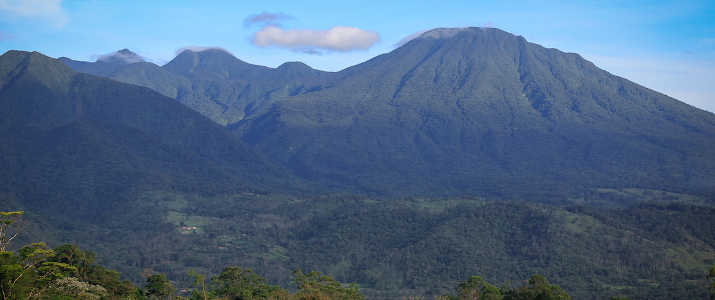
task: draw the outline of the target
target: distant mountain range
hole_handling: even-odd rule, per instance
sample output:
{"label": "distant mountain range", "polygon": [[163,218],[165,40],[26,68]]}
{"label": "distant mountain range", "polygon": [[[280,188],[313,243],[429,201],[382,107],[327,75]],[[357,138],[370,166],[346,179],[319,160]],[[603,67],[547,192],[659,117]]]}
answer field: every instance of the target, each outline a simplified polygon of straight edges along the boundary
{"label": "distant mountain range", "polygon": [[688,105],[602,70],[578,55],[545,48],[503,31],[491,28],[433,29],[393,51],[339,72],[319,72],[301,63],[286,63],[275,69],[246,63],[221,50],[185,51],[163,67],[146,62],[130,63],[121,60],[90,63],[59,59],[76,70],[151,88],[182,103],[240,134],[243,141],[303,178],[342,190],[379,195],[447,195],[484,194],[505,197],[562,198],[575,192],[601,187],[642,187],[712,194],[715,189],[715,115]]}

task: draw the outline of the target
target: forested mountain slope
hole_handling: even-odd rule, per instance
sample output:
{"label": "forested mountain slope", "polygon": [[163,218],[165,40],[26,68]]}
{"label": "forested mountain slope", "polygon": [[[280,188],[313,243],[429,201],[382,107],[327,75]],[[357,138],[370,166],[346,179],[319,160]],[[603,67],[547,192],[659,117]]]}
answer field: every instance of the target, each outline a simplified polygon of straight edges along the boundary
{"label": "forested mountain slope", "polygon": [[274,69],[247,63],[220,49],[208,49],[200,51],[185,50],[169,63],[161,67],[148,62],[139,62],[131,63],[115,60],[109,63],[104,61],[90,62],[75,61],[68,58],[59,58],[67,65],[77,71],[110,78],[127,83],[148,87],[177,100],[198,111],[222,125],[231,125],[269,105],[273,99],[283,96],[294,96],[300,93],[322,88],[321,83],[329,82],[332,73],[315,70],[300,62],[288,62]]}
{"label": "forested mountain slope", "polygon": [[711,193],[715,190],[715,115],[698,109],[603,71],[577,55],[544,48],[496,28],[435,29],[391,52],[340,72],[332,85],[275,103],[268,112],[245,118],[234,127],[242,133],[244,140],[306,177],[330,180],[382,193],[403,192],[408,194],[443,193],[449,194],[482,193],[504,196],[536,196],[541,193],[552,193],[548,197],[592,187],[643,187]]}
{"label": "forested mountain slope", "polygon": [[9,200],[53,215],[80,216],[94,220],[103,220],[135,197],[136,193],[147,190],[165,189],[209,193],[278,189],[291,178],[288,173],[268,162],[245,145],[232,133],[192,110],[149,89],[72,71],[60,62],[37,53],[10,51],[0,56],[0,137],[2,192]]}
{"label": "forested mountain slope", "polygon": [[454,28],[429,31],[393,51],[342,71],[333,73],[317,71],[299,63],[289,63],[275,69],[248,64],[221,50],[184,51],[164,67],[143,63],[128,64],[108,77],[154,88],[240,133],[243,140],[300,175],[332,189],[379,195],[452,195],[475,194],[504,197],[561,198],[593,188],[652,188],[712,195],[715,188],[715,116],[602,70],[575,54],[542,47],[517,36],[492,28]]}
{"label": "forested mountain slope", "polygon": [[522,279],[535,273],[544,274],[579,299],[624,294],[643,299],[700,297],[704,271],[715,262],[712,203],[715,196],[715,116],[604,71],[579,56],[529,43],[523,38],[496,29],[466,28],[432,30],[391,52],[339,72],[319,72],[297,62],[271,68],[248,64],[221,50],[185,51],[164,67],[145,62],[112,61],[79,63],[63,60],[66,65],[115,80],[74,72],[61,63],[36,53],[11,51],[0,57],[0,81],[1,195],[12,207],[25,208],[55,227],[47,241],[74,242],[100,253],[98,259],[139,282],[146,271],[165,272],[174,280],[185,282],[188,268],[215,274],[224,265],[244,265],[263,273],[271,282],[286,285],[294,268],[321,270],[343,282],[355,282],[372,297],[443,293],[467,276],[480,274],[492,283]]}

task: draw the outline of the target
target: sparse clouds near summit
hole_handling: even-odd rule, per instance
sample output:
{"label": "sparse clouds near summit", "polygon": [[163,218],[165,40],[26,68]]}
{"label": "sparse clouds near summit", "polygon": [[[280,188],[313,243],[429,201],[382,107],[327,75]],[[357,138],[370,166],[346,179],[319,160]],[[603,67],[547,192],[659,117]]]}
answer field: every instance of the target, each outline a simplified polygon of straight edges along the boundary
{"label": "sparse clouds near summit", "polygon": [[393,44],[393,47],[397,48],[402,46],[412,40],[418,37],[424,33],[428,31],[429,30],[421,30],[414,33],[408,35],[398,41],[397,43]]}
{"label": "sparse clouds near summit", "polygon": [[314,53],[317,49],[343,52],[355,50],[364,50],[368,49],[378,41],[379,37],[377,33],[373,31],[369,31],[354,27],[338,26],[333,27],[327,30],[313,30],[309,29],[291,30],[285,30],[276,26],[269,25],[255,33],[252,40],[253,44],[262,47],[279,47],[309,53]]}
{"label": "sparse clouds near summit", "polygon": [[186,46],[181,48],[180,48],[175,51],[175,55],[178,55],[185,51],[200,52],[208,50],[219,50],[228,53],[232,55],[230,52],[223,48],[214,46],[208,46],[210,47],[204,46]]}
{"label": "sparse clouds near summit", "polygon": [[146,60],[140,56],[135,53],[130,51],[126,49],[121,50],[102,55],[97,58],[97,61],[106,62],[119,62],[128,64],[140,62],[144,62]]}
{"label": "sparse clouds near summit", "polygon": [[375,31],[364,30],[356,27],[342,26],[335,26],[325,30],[313,29],[284,29],[282,21],[296,20],[293,16],[283,13],[276,13],[262,12],[262,13],[250,15],[244,19],[244,26],[249,27],[260,24],[261,28],[252,35],[252,44],[261,47],[271,47],[284,48],[308,54],[322,54],[322,51],[326,51],[344,52],[356,50],[366,50],[373,46],[380,39],[378,35]]}
{"label": "sparse clouds near summit", "polygon": [[263,13],[250,15],[244,20],[244,26],[247,27],[258,24],[263,26],[270,25],[276,25],[281,23],[279,22],[293,19],[293,17],[289,15],[282,13],[277,13],[261,12]]}

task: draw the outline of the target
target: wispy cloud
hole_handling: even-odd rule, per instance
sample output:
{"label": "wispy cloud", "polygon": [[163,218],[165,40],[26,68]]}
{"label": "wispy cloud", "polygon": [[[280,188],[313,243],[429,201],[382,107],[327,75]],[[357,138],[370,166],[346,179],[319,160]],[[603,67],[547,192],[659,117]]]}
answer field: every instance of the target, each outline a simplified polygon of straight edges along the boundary
{"label": "wispy cloud", "polygon": [[397,48],[402,46],[406,44],[410,41],[418,37],[427,31],[428,30],[421,30],[414,33],[408,35],[399,40],[397,43],[393,44],[393,47]]}
{"label": "wispy cloud", "polygon": [[229,54],[231,54],[231,53],[223,48],[219,47],[211,46],[186,46],[181,48],[180,48],[175,51],[175,54],[178,55],[187,50],[193,52],[200,52],[208,50],[217,50],[225,52]]}
{"label": "wispy cloud", "polygon": [[98,56],[97,61],[108,62],[116,62],[128,64],[147,61],[142,57],[135,53],[128,50],[129,49],[124,49],[118,51]]}
{"label": "wispy cloud", "polygon": [[61,5],[62,0],[0,0],[0,13],[11,16],[23,18],[43,19],[49,22],[54,26],[59,27],[63,27],[69,20]]}
{"label": "wispy cloud", "polygon": [[280,22],[293,19],[293,17],[289,15],[282,13],[277,13],[261,12],[263,13],[250,15],[244,20],[244,26],[247,27],[254,25],[260,25],[262,26],[273,25],[275,26],[280,24]]}
{"label": "wispy cloud", "polygon": [[312,54],[316,54],[318,49],[343,52],[357,50],[364,50],[368,49],[378,41],[379,37],[377,33],[373,31],[368,31],[353,27],[338,26],[325,30],[313,30],[309,29],[293,30],[285,30],[276,26],[269,25],[255,33],[252,40],[253,44],[262,47],[279,47]]}

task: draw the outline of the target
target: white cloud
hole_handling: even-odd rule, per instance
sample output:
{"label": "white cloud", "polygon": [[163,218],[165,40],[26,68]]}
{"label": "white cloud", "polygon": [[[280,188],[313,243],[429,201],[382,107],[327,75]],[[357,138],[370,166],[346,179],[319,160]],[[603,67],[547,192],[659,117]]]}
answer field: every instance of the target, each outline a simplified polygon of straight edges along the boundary
{"label": "white cloud", "polygon": [[315,53],[317,49],[321,49],[342,52],[356,50],[366,50],[379,41],[379,37],[377,33],[373,31],[368,31],[353,27],[337,26],[327,30],[312,30],[308,29],[300,30],[287,30],[271,25],[269,25],[254,34],[252,42],[257,46],[266,47],[271,46],[285,48],[308,53]]}
{"label": "white cloud", "polygon": [[61,6],[62,0],[0,0],[0,13],[23,18],[40,18],[46,20],[57,27],[62,27],[68,22],[68,18]]}
{"label": "white cloud", "polygon": [[700,61],[685,59],[678,59],[658,57],[622,57],[600,56],[585,56],[600,67],[610,72],[694,106],[715,113],[715,63],[708,61]]}
{"label": "white cloud", "polygon": [[244,26],[248,27],[255,24],[268,25],[277,25],[281,21],[293,19],[293,17],[289,15],[282,13],[273,13],[264,12],[248,16],[244,21]]}
{"label": "white cloud", "polygon": [[210,47],[202,46],[188,46],[177,49],[175,52],[176,56],[187,50],[193,52],[200,52],[208,50],[218,50],[232,55],[230,52],[220,47],[208,46]]}
{"label": "white cloud", "polygon": [[135,63],[139,62],[143,62],[146,60],[137,54],[125,49],[117,51],[104,55],[100,55],[97,59],[97,61],[110,62],[121,62],[127,64]]}

